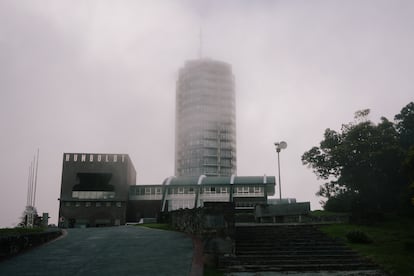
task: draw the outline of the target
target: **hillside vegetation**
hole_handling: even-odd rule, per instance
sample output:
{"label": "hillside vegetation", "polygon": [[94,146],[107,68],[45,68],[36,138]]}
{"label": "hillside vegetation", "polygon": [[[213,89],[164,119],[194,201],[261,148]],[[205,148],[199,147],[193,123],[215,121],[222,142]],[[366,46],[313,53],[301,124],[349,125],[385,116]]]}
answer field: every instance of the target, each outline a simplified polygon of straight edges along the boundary
{"label": "hillside vegetation", "polygon": [[373,225],[340,224],[336,224],[321,226],[321,230],[330,235],[336,237],[343,239],[350,247],[371,259],[382,267],[384,270],[392,275],[414,275],[414,219],[388,215],[386,219]]}

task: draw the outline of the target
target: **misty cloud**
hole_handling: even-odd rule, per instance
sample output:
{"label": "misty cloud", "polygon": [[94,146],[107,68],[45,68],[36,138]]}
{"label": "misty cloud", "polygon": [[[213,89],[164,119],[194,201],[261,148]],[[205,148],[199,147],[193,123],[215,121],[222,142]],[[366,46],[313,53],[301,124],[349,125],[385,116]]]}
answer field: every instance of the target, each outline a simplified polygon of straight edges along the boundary
{"label": "misty cloud", "polygon": [[288,148],[281,153],[283,195],[311,201],[313,208],[319,208],[318,199],[314,195],[320,184],[312,172],[301,164],[300,157],[305,151],[320,142],[325,128],[339,129],[342,124],[351,121],[356,110],[370,108],[372,121],[378,121],[382,115],[390,119],[413,99],[414,59],[413,13],[414,5],[411,1],[134,1],[90,1],[75,3],[71,1],[4,1],[0,2],[0,141],[2,186],[0,226],[9,226],[17,222],[26,202],[27,171],[36,149],[40,148],[37,202],[38,211],[51,213],[52,221],[57,221],[57,215],[63,152],[128,153],[136,167],[138,184],[159,183],[174,173],[174,143],[175,87],[179,69],[187,60],[197,58],[201,26],[203,56],[230,63],[235,77],[236,100],[238,175],[276,175],[276,157],[273,142],[283,140],[288,141]]}

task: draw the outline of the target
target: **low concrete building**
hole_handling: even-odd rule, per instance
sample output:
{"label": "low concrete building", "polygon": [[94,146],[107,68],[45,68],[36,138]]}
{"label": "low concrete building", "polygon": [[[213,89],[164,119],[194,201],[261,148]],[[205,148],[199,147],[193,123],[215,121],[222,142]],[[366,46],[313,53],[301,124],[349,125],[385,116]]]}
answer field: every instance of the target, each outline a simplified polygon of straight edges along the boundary
{"label": "low concrete building", "polygon": [[193,177],[186,176],[180,177],[173,176],[166,179],[162,184],[146,185],[136,185],[136,172],[131,160],[127,154],[75,153],[64,153],[63,158],[63,163],[59,215],[59,226],[64,227],[88,227],[120,225],[130,222],[138,222],[142,219],[149,218],[158,218],[162,212],[203,207],[207,202],[228,202],[233,204],[236,210],[241,211],[253,212],[256,205],[268,203],[268,197],[275,194],[275,176],[250,176],[208,177],[204,175]]}
{"label": "low concrete building", "polygon": [[138,185],[130,187],[129,201],[128,220],[138,220],[143,217],[156,216],[160,212],[171,211],[181,209],[189,209],[203,207],[206,202],[230,202],[234,204],[236,210],[247,210],[253,211],[257,204],[266,204],[269,196],[274,195],[275,189],[275,177],[263,176],[241,176],[221,177],[208,177],[203,175],[198,177],[177,177],[173,176],[168,178],[160,185]]}
{"label": "low concrete building", "polygon": [[274,204],[260,204],[255,207],[255,219],[259,222],[271,222],[276,223],[296,222],[300,222],[310,214],[310,202],[303,202],[297,203],[295,199],[294,202]]}

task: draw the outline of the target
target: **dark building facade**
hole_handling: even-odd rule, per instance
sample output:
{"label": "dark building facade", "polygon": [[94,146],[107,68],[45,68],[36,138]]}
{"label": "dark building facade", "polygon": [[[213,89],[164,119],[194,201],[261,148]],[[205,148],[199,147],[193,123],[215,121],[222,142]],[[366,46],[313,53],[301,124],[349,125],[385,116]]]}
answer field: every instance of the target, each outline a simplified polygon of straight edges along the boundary
{"label": "dark building facade", "polygon": [[120,225],[126,223],[126,211],[130,186],[136,184],[136,171],[128,155],[124,154],[71,153],[64,153],[61,184],[59,216],[59,224],[64,227],[97,226],[103,226]]}

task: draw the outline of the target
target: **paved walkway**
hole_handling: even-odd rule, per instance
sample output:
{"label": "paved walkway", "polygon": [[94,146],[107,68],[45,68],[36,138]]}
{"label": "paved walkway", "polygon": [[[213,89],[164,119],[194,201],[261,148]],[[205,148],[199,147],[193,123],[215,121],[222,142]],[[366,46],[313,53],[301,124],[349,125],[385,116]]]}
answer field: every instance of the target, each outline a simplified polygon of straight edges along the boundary
{"label": "paved walkway", "polygon": [[119,227],[74,229],[69,229],[66,236],[43,246],[38,247],[20,255],[0,263],[0,275],[102,275],[185,275],[190,275],[193,253],[193,243],[191,238],[183,233],[159,230],[133,226],[123,226]]}

